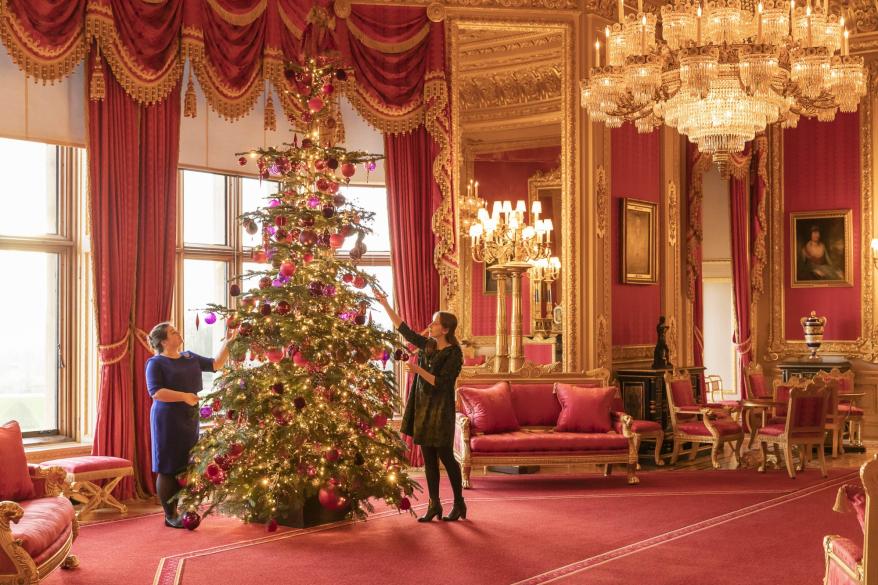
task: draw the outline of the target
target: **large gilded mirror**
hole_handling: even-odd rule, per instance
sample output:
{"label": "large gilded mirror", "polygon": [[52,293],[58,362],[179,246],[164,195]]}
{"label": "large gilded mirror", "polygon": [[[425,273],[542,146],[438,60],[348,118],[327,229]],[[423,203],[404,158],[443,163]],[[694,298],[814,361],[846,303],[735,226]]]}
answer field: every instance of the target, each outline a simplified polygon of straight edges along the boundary
{"label": "large gilded mirror", "polygon": [[[460,250],[459,304],[461,337],[466,347],[467,373],[510,372],[531,375],[568,370],[571,343],[567,337],[572,287],[571,176],[572,168],[571,27],[570,23],[536,23],[464,19],[451,19],[450,44],[456,189]],[[533,228],[528,244],[500,259],[486,255],[485,239],[491,240],[495,249],[516,239],[508,237],[512,216],[527,239],[525,224]],[[475,240],[470,231],[472,224],[489,225],[478,218],[479,206],[492,219],[499,217],[502,228]]]}

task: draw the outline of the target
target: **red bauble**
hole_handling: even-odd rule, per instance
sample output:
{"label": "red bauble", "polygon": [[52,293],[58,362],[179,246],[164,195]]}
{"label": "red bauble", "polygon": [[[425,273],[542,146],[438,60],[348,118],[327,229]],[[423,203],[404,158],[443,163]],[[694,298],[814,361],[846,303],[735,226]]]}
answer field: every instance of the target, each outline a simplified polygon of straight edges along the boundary
{"label": "red bauble", "polygon": [[324,454],[325,459],[330,462],[334,462],[338,460],[340,455],[338,449],[328,449]]}
{"label": "red bauble", "polygon": [[334,234],[330,236],[329,242],[331,249],[337,249],[341,247],[344,243],[345,238],[340,234]]}
{"label": "red bauble", "polygon": [[348,273],[343,275],[342,279],[345,283],[349,283],[353,282],[354,278],[353,274]]}
{"label": "red bauble", "polygon": [[243,445],[239,443],[232,443],[229,448],[229,454],[234,457],[238,457],[243,453],[244,449]]}
{"label": "red bauble", "polygon": [[327,179],[321,177],[315,182],[316,186],[319,191],[324,192],[328,191],[330,183]]}
{"label": "red bauble", "polygon": [[252,258],[254,262],[259,263],[263,263],[267,261],[267,257],[264,251],[260,250],[254,250],[252,253]]}
{"label": "red bauble", "polygon": [[346,162],[341,165],[341,173],[344,177],[349,178],[353,176],[356,172],[356,168],[354,164]]}
{"label": "red bauble", "polygon": [[324,103],[322,99],[318,97],[314,97],[307,101],[309,110],[316,113],[322,110],[324,106]]}
{"label": "red bauble", "polygon": [[291,308],[290,304],[286,300],[281,300],[276,304],[275,308],[275,312],[280,315],[285,315],[289,313]]}
{"label": "red bauble", "polygon": [[373,426],[376,428],[382,428],[386,425],[388,420],[386,415],[382,414],[376,414],[373,418]]}
{"label": "red bauble", "polygon": [[335,92],[334,91],[334,87],[331,83],[327,83],[322,86],[322,92],[326,95],[330,95]]}
{"label": "red bauble", "polygon": [[409,499],[407,497],[403,497],[400,501],[398,506],[400,510],[404,511],[408,511],[411,507],[411,503]]}
{"label": "red bauble", "polygon": [[270,348],[266,350],[266,356],[268,360],[272,363],[278,363],[283,359],[284,355],[284,350],[281,348]]}
{"label": "red bauble", "polygon": [[293,357],[293,363],[297,366],[305,368],[310,362],[300,353],[296,353]]}
{"label": "red bauble", "polygon": [[353,283],[356,288],[361,289],[365,287],[367,283],[366,284],[366,279],[361,276],[356,276],[354,279]]}
{"label": "red bauble", "polygon": [[337,493],[336,487],[330,484],[320,490],[318,496],[319,503],[325,508],[329,510],[341,510],[347,506],[347,499]]}
{"label": "red bauble", "polygon": [[243,156],[241,157],[239,157],[238,161],[239,165],[244,166],[247,164],[247,158]]}
{"label": "red bauble", "polygon": [[337,193],[340,187],[339,183],[332,180],[329,184],[329,189],[328,189],[330,193],[335,194]]}
{"label": "red bauble", "polygon": [[281,262],[280,271],[281,274],[287,277],[291,277],[296,271],[296,265],[287,259],[286,261]]}
{"label": "red bauble", "polygon": [[258,285],[260,289],[266,289],[270,287],[271,285],[271,278],[267,276],[264,276],[260,278]]}
{"label": "red bauble", "polygon": [[288,235],[289,235],[286,229],[281,228],[276,231],[274,235],[274,239],[278,242],[281,242],[287,239]]}
{"label": "red bauble", "polygon": [[302,259],[306,264],[312,262],[314,258],[314,257],[313,253],[307,252],[302,255]]}
{"label": "red bauble", "polygon": [[237,297],[241,292],[240,286],[237,284],[231,284],[229,288],[229,292],[230,296]]}
{"label": "red bauble", "polygon": [[323,171],[325,169],[326,165],[326,161],[322,160],[323,159],[319,159],[314,161],[314,165],[315,169],[319,171]]}
{"label": "red bauble", "polygon": [[200,516],[197,512],[189,511],[184,514],[182,519],[182,523],[184,527],[188,530],[193,531],[199,527],[201,519]]}
{"label": "red bauble", "polygon": [[277,519],[271,518],[266,525],[266,530],[269,532],[273,532],[277,531],[278,525]]}
{"label": "red bauble", "polygon": [[299,242],[305,245],[313,245],[317,240],[317,234],[312,230],[303,230],[299,236]]}
{"label": "red bauble", "polygon": [[342,194],[334,194],[332,201],[333,203],[336,207],[340,207],[346,203],[346,199],[344,195]]}

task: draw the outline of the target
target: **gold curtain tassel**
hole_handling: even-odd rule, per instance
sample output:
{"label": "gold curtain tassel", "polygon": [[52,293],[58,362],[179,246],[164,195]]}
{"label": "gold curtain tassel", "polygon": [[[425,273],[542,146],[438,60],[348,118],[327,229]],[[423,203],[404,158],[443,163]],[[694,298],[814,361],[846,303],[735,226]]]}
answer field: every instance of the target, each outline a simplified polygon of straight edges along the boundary
{"label": "gold curtain tassel", "polygon": [[841,513],[847,513],[852,511],[852,510],[847,497],[845,486],[841,486],[838,490],[836,499],[835,503],[833,507],[833,511]]}
{"label": "gold curtain tassel", "polygon": [[197,117],[197,98],[192,77],[191,69],[189,72],[187,87],[184,98],[184,117],[193,118]]}
{"label": "gold curtain tassel", "polygon": [[90,100],[99,101],[104,99],[106,91],[102,60],[99,51],[96,54],[89,86]]}
{"label": "gold curtain tassel", "polygon": [[264,129],[270,131],[276,131],[277,126],[276,121],[276,115],[271,94],[269,93],[266,103],[264,113]]}

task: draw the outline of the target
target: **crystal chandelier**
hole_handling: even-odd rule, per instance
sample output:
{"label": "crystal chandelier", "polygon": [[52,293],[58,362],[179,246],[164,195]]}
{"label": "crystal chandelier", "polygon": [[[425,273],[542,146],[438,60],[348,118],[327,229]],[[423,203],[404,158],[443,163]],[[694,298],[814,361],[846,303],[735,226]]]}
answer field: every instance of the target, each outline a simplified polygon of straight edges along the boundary
{"label": "crystal chandelier", "polygon": [[710,0],[704,6],[685,0],[661,7],[661,42],[656,38],[657,15],[644,13],[640,0],[637,15],[624,16],[622,0],[618,0],[619,22],[606,29],[605,66],[601,66],[601,40],[595,43],[595,65],[588,80],[582,82],[582,103],[593,121],[600,121],[613,129],[630,120],[640,133],[648,133],[663,123],[679,129],[725,172],[730,155],[741,152],[748,141],[775,121],[785,128],[796,127],[800,116],[816,117],[821,121],[832,121],[837,111],[854,112],[867,89],[867,75],[862,57],[850,56],[844,18],[830,14],[828,2],[797,6],[794,0],[764,0],[752,10],[743,7],[741,0]]}
{"label": "crystal chandelier", "polygon": [[472,225],[476,223],[478,210],[486,205],[486,201],[479,197],[479,183],[471,179],[467,185],[466,195],[460,203],[461,232],[464,236],[468,234]]}
{"label": "crystal chandelier", "polygon": [[491,216],[484,206],[479,208],[476,215],[477,220],[469,228],[472,258],[477,262],[496,263],[500,265],[515,263],[532,263],[551,256],[551,236],[553,228],[552,219],[539,219],[542,210],[540,201],[534,201],[531,210],[534,225],[528,225],[525,221],[526,203],[520,199],[514,208],[509,200],[505,201],[494,201]]}

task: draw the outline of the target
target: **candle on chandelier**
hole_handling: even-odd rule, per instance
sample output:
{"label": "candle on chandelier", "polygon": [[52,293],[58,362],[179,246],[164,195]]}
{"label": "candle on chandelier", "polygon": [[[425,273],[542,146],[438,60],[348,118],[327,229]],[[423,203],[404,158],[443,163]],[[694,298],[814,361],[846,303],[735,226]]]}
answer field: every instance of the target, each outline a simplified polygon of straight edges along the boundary
{"label": "candle on chandelier", "polygon": [[795,0],[790,0],[790,11],[789,15],[790,27],[790,31],[789,29],[790,36],[794,36],[793,31],[794,31],[793,27],[793,23],[795,8]]}
{"label": "candle on chandelier", "polygon": [[642,14],[643,12],[643,0],[638,0],[638,14]]}
{"label": "candle on chandelier", "polygon": [[812,45],[812,36],[811,15],[811,11],[810,0],[808,6],[806,7],[807,29],[807,44],[810,48]]}
{"label": "candle on chandelier", "polygon": [[849,56],[849,31],[846,29],[844,29],[843,34],[843,45],[842,56]]}
{"label": "candle on chandelier", "polygon": [[476,180],[474,184],[475,198],[478,199],[479,197],[479,182],[477,181]]}
{"label": "candle on chandelier", "polygon": [[623,0],[618,0],[618,18],[620,23],[623,23],[624,19],[624,7]]}
{"label": "candle on chandelier", "polygon": [[702,10],[700,3],[697,9],[697,17],[696,21],[697,27],[697,45],[701,46],[701,32]]}
{"label": "candle on chandelier", "polygon": [[599,38],[598,38],[595,43],[595,67],[599,69],[601,67],[600,46],[600,42]]}
{"label": "candle on chandelier", "polygon": [[641,21],[641,54],[646,54],[646,24],[647,20],[645,15],[643,15]]}
{"label": "candle on chandelier", "polygon": [[762,44],[762,36],[763,14],[763,5],[761,1],[757,6],[758,12],[758,21],[757,42]]}

